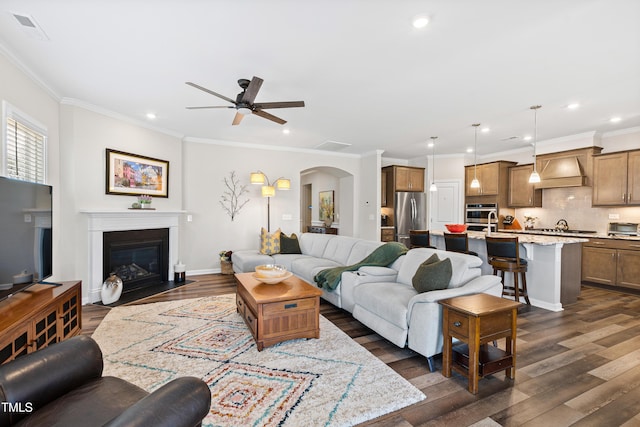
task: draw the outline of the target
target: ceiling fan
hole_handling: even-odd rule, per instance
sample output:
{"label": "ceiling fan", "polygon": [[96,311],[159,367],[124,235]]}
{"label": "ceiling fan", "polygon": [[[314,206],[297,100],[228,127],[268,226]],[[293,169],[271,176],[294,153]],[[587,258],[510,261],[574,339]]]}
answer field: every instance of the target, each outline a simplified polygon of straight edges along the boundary
{"label": "ceiling fan", "polygon": [[245,79],[239,79],[238,84],[244,90],[238,94],[235,101],[223,95],[217,93],[192,82],[186,82],[186,84],[234,104],[231,106],[213,106],[191,107],[185,107],[189,109],[231,108],[237,109],[232,125],[238,125],[246,114],[254,114],[282,125],[287,122],[282,119],[264,111],[266,109],[282,108],[301,107],[305,106],[304,101],[275,102],[257,103],[253,102],[263,82],[262,79],[254,76],[251,80]]}

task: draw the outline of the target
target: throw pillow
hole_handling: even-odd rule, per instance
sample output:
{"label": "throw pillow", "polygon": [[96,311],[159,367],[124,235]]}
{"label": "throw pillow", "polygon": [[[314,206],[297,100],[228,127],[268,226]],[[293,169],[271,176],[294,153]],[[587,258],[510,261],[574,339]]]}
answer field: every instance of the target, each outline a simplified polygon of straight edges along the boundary
{"label": "throw pillow", "polygon": [[421,264],[416,271],[412,280],[412,283],[415,289],[420,293],[447,288],[452,276],[452,265],[450,259],[446,258],[441,261],[436,254],[434,254]]}
{"label": "throw pillow", "polygon": [[273,233],[268,233],[266,229],[261,228],[260,243],[260,254],[271,255],[280,253],[280,237],[281,233],[280,228]]}
{"label": "throw pillow", "polygon": [[294,232],[289,237],[285,233],[281,233],[280,238],[280,254],[301,254],[301,250],[297,236]]}

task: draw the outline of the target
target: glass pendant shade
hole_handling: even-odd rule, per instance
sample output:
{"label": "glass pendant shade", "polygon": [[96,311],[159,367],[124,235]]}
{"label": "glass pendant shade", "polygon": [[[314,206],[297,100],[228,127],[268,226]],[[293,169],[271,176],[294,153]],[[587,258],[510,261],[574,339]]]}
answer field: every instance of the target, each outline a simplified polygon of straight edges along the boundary
{"label": "glass pendant shade", "polygon": [[529,183],[540,183],[541,181],[541,180],[540,176],[536,170],[534,170],[531,174],[529,178]]}
{"label": "glass pendant shade", "polygon": [[437,136],[433,136],[431,137],[432,143],[432,168],[431,166],[432,173],[432,177],[431,184],[429,190],[431,192],[435,192],[437,191],[437,187],[435,183],[435,141],[437,138]]}
{"label": "glass pendant shade", "polygon": [[480,188],[480,184],[478,179],[477,178],[477,130],[480,125],[480,123],[476,123],[471,125],[474,127],[474,179],[470,182],[470,187],[476,189],[476,188]]}
{"label": "glass pendant shade", "polygon": [[437,187],[435,183],[433,182],[432,182],[429,189],[430,192],[435,192],[437,191]]}
{"label": "glass pendant shade", "polygon": [[475,178],[471,181],[470,186],[472,188],[480,188],[480,184],[478,179],[474,177]]}

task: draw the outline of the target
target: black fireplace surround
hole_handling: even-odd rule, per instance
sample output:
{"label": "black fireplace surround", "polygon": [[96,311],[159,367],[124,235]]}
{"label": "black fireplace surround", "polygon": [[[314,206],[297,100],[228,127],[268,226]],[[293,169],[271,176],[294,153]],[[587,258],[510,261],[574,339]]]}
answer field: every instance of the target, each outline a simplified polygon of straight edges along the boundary
{"label": "black fireplace surround", "polygon": [[111,273],[115,273],[123,282],[123,292],[128,292],[151,286],[157,285],[168,281],[169,259],[169,228],[151,229],[103,232],[103,276],[105,280]]}

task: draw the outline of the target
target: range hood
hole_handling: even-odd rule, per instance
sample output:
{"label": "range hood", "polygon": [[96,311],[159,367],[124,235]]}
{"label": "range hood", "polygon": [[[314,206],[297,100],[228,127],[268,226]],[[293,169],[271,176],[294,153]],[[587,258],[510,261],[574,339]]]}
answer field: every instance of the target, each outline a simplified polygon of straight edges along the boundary
{"label": "range hood", "polygon": [[535,184],[536,189],[552,188],[573,187],[585,186],[587,180],[577,156],[564,156],[562,157],[541,159],[538,164],[538,168],[541,179],[540,183]]}

